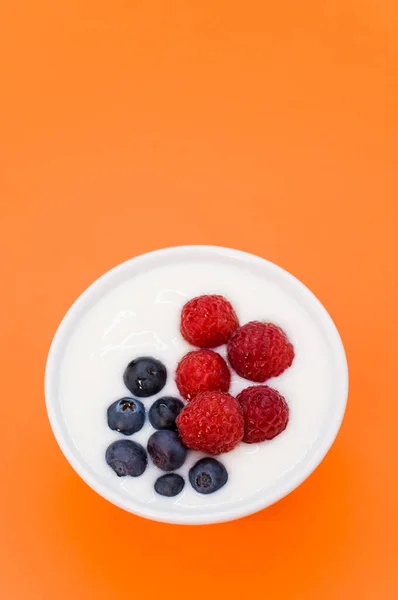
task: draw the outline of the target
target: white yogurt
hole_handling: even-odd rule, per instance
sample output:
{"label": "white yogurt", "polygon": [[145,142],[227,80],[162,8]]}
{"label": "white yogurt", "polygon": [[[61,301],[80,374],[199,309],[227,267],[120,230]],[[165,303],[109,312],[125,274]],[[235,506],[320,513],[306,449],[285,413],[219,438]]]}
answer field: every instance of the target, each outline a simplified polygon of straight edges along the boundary
{"label": "white yogurt", "polygon": [[[82,315],[61,358],[59,396],[64,420],[77,451],[90,468],[109,486],[141,503],[148,503],[154,508],[192,512],[196,507],[228,505],[239,502],[271,487],[303,460],[320,435],[330,410],[332,383],[331,351],[319,326],[305,308],[274,282],[265,279],[243,265],[221,264],[188,260],[180,263],[155,267],[128,280],[99,297],[95,305]],[[179,471],[187,480],[183,492],[175,498],[164,498],[154,492],[154,482],[162,473],[149,462],[144,474],[137,478],[118,478],[105,461],[105,452],[108,445],[117,439],[132,439],[146,446],[147,439],[154,430],[147,419],[142,430],[128,438],[107,428],[106,411],[110,404],[121,397],[130,395],[123,382],[123,373],[127,364],[136,357],[147,355],[160,359],[168,368],[167,384],[158,395],[142,400],[148,411],[152,402],[162,395],[179,396],[174,377],[177,363],[186,352],[192,349],[179,333],[179,320],[182,306],[188,299],[203,294],[221,294],[230,300],[236,311],[241,324],[254,320],[272,321],[284,329],[295,348],[295,358],[292,366],[279,377],[266,382],[285,397],[290,409],[290,419],[286,430],[272,441],[249,445],[242,443],[231,452],[218,457],[228,470],[229,481],[222,489],[211,495],[202,495],[193,490],[187,478],[189,467],[203,455],[191,451],[186,462]],[[233,373],[230,392],[235,395],[252,383]],[[217,350],[225,357],[225,346]]]}

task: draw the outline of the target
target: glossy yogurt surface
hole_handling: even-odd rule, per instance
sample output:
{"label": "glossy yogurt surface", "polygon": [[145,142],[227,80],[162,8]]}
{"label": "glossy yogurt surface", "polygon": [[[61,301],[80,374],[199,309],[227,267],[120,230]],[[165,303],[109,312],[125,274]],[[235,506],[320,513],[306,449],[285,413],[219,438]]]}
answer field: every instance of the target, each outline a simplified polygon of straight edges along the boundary
{"label": "glossy yogurt surface", "polygon": [[[110,284],[86,310],[80,310],[64,350],[59,356],[58,397],[63,420],[74,449],[89,471],[124,504],[132,500],[144,513],[149,511],[154,518],[167,510],[172,521],[174,515],[191,514],[206,508],[210,511],[225,510],[270,490],[299,465],[318,442],[332,411],[334,390],[333,382],[334,358],[328,339],[317,320],[300,299],[290,292],[289,287],[278,283],[278,278],[264,276],[261,270],[252,268],[244,262],[205,258],[192,260],[188,257],[170,263],[156,265],[130,276],[126,274],[123,281],[116,285]],[[229,479],[224,488],[211,495],[202,495],[192,490],[187,477],[189,467],[203,455],[191,451],[187,461],[179,471],[187,480],[182,493],[174,498],[165,498],[156,494],[153,486],[157,477],[163,474],[148,461],[148,467],[143,476],[118,478],[105,461],[105,452],[108,445],[117,439],[132,439],[146,446],[147,439],[154,430],[147,419],[142,430],[128,438],[107,428],[106,408],[118,398],[131,395],[123,384],[123,373],[127,364],[135,357],[149,355],[160,359],[168,369],[167,384],[159,394],[142,400],[147,410],[156,399],[163,395],[179,396],[174,379],[176,365],[183,355],[192,348],[182,337],[179,331],[180,310],[188,299],[203,294],[222,294],[232,302],[241,324],[254,320],[272,321],[284,329],[295,348],[295,358],[292,366],[280,376],[266,382],[283,394],[290,407],[290,419],[286,430],[272,441],[249,445],[242,443],[234,450],[218,457],[228,470]],[[253,383],[243,379],[232,372],[231,393],[235,395]],[[224,345],[217,350],[225,357],[227,351]]]}

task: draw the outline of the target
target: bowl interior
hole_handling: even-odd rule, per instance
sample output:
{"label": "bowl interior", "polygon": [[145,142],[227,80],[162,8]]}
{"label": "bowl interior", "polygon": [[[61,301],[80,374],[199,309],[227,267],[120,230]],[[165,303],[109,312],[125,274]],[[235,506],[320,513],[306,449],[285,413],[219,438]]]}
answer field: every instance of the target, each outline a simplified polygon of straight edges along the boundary
{"label": "bowl interior", "polygon": [[[298,280],[281,268],[261,258],[235,250],[208,246],[189,246],[165,249],[153,252],[134,258],[111,270],[89,287],[78,299],[65,316],[53,340],[47,363],[45,389],[48,414],[56,439],[69,462],[79,474],[91,487],[105,498],[124,509],[147,518],[176,523],[210,523],[234,519],[259,510],[273,503],[290,492],[310,474],[323,458],[333,442],[344,414],[348,388],[347,367],[344,350],[338,333],[329,315],[314,295]],[[179,265],[188,263],[208,264],[209,271],[215,264],[224,268],[236,267],[257,276],[282,290],[311,318],[321,336],[327,352],[328,367],[331,375],[329,400],[316,438],[300,460],[287,469],[269,485],[248,496],[217,504],[200,503],[189,508],[173,503],[142,502],[130,494],[116,481],[103,474],[86,460],[72,436],[61,400],[61,382],[63,363],[70,342],[85,316],[108,294],[125,283],[162,266]]]}

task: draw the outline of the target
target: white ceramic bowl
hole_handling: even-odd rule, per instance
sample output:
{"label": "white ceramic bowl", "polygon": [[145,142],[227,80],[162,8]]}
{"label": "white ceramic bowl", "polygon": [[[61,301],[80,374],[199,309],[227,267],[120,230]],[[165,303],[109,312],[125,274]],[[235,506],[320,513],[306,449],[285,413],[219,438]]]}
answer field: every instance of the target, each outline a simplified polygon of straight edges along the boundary
{"label": "white ceramic bowl", "polygon": [[[54,434],[63,453],[74,469],[90,487],[112,503],[134,514],[160,521],[187,524],[198,524],[228,521],[253,513],[272,504],[288,494],[304,481],[319,464],[331,446],[338,432],[345,411],[348,389],[348,374],[345,353],[339,334],[330,316],[315,296],[298,280],[286,271],[272,263],[256,256],[236,250],[209,246],[186,246],[158,250],[132,259],[116,267],[98,279],[79,297],[64,317],[54,337],[48,357],[45,378],[45,392],[48,415]],[[315,443],[306,454],[303,460],[278,479],[273,487],[246,499],[241,500],[230,506],[207,507],[202,506],[193,511],[170,511],[163,507],[155,508],[148,504],[138,503],[135,499],[108,486],[82,458],[73,443],[62,413],[59,397],[59,383],[62,358],[69,340],[80,319],[97,301],[106,292],[130,278],[151,268],[190,258],[211,260],[242,265],[282,287],[310,312],[328,346],[333,360],[332,392],[333,402],[326,421]]]}

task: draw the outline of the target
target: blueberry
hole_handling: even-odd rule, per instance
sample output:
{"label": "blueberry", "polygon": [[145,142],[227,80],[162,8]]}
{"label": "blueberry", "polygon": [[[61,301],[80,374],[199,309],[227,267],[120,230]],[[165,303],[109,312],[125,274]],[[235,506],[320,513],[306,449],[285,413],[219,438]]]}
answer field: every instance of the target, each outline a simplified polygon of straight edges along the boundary
{"label": "blueberry", "polygon": [[145,449],[139,444],[130,440],[116,440],[107,448],[105,457],[107,463],[115,472],[120,477],[127,476],[138,477],[145,471],[147,464],[147,455]]}
{"label": "blueberry", "polygon": [[225,485],[228,479],[228,474],[224,466],[220,462],[213,458],[203,458],[196,463],[189,471],[189,479],[192,486],[196,491],[202,494],[209,494],[215,492]]}
{"label": "blueberry", "polygon": [[125,385],[134,396],[143,397],[149,397],[159,392],[165,385],[167,377],[167,371],[165,366],[158,360],[151,357],[140,357],[130,362],[126,368],[123,376]]}
{"label": "blueberry", "polygon": [[169,430],[161,430],[153,433],[149,438],[147,448],[150,456],[154,464],[163,471],[171,471],[180,468],[185,461],[187,452],[186,448],[181,441],[177,433]]}
{"label": "blueberry", "polygon": [[172,497],[178,495],[182,490],[184,488],[185,482],[182,476],[174,473],[168,473],[158,478],[155,483],[154,488],[157,493],[163,496]]}
{"label": "blueberry", "polygon": [[151,407],[148,414],[150,422],[155,429],[161,430],[165,429],[176,430],[176,418],[184,406],[184,403],[179,399],[172,397],[162,397],[154,402]]}
{"label": "blueberry", "polygon": [[125,435],[131,435],[142,428],[145,420],[145,409],[143,403],[133,398],[123,398],[110,405],[107,411],[107,419],[110,429],[115,430]]}

